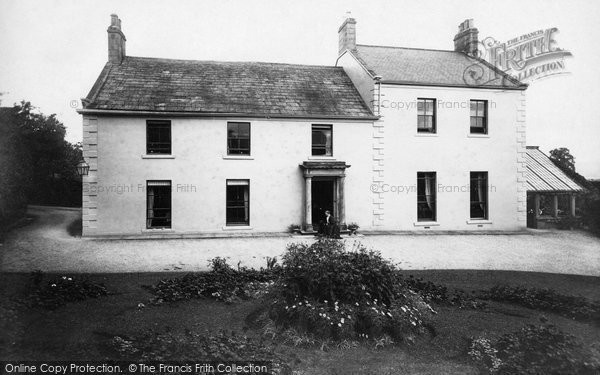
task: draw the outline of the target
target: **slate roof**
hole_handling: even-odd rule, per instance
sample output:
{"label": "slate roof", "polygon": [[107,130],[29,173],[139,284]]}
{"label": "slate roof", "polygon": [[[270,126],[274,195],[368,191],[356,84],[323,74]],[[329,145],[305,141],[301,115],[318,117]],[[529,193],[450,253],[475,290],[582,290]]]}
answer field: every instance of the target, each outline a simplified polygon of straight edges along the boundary
{"label": "slate roof", "polygon": [[220,62],[131,57],[127,56],[121,64],[107,63],[84,103],[84,111],[97,110],[147,111],[205,114],[222,114],[277,117],[344,118],[371,119],[375,118],[342,68],[338,67],[249,62]]}
{"label": "slate roof", "polygon": [[576,192],[583,191],[583,188],[571,179],[546,156],[543,152],[539,150],[537,146],[527,146],[526,159],[526,168],[527,191],[550,192]]}
{"label": "slate roof", "polygon": [[357,45],[352,54],[363,64],[372,76],[378,75],[382,77],[382,82],[415,85],[449,86],[515,89],[524,89],[528,86],[520,82],[504,73],[484,60],[472,57],[462,52],[438,50],[364,45]]}

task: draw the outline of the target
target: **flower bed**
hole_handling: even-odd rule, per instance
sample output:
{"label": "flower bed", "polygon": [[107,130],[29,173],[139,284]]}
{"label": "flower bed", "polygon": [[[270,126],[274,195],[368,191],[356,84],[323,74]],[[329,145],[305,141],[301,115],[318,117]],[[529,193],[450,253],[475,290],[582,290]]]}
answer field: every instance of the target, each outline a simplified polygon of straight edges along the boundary
{"label": "flower bed", "polygon": [[53,277],[45,283],[43,283],[45,276],[42,272],[37,271],[31,274],[31,280],[33,284],[32,291],[26,299],[26,303],[30,306],[35,307],[41,307],[49,309],[54,309],[64,305],[70,302],[81,301],[91,298],[97,298],[108,294],[106,287],[102,284],[93,282],[82,276],[57,276]]}

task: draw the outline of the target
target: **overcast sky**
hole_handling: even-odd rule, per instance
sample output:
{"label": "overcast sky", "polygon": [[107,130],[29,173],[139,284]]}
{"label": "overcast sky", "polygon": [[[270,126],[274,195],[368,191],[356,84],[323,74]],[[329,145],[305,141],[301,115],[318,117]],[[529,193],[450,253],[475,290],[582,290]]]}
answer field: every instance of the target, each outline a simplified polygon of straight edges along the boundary
{"label": "overcast sky", "polygon": [[59,1],[0,0],[0,88],[2,105],[7,106],[24,99],[30,101],[45,114],[55,113],[68,129],[67,138],[73,142],[82,140],[81,118],[71,106],[87,94],[107,59],[107,30],[111,13],[119,14],[127,41],[127,55],[138,56],[206,60],[283,62],[305,64],[334,65],[337,57],[337,30],[348,10],[357,21],[357,43],[453,50],[453,39],[459,23],[468,18],[473,18],[481,38],[491,36],[502,42],[539,29],[557,27],[560,31],[557,37],[558,46],[574,53],[565,65],[570,75],[552,77],[533,82],[527,92],[527,144],[540,146],[545,152],[557,147],[568,147],[576,158],[577,171],[589,178],[600,178],[600,128],[594,113],[598,108],[600,77],[600,26],[600,0],[472,1],[253,1],[97,1],[67,0]]}

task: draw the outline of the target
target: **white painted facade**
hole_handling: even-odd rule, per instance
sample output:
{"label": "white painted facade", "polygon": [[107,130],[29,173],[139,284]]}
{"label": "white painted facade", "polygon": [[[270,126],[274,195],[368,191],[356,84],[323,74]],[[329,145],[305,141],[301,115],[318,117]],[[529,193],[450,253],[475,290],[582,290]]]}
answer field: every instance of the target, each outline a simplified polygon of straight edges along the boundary
{"label": "white painted facade", "polygon": [[[301,224],[303,220],[304,179],[299,165],[308,160],[344,161],[352,167],[346,169],[345,186],[346,222],[367,223],[370,216],[371,146],[372,121],[293,120],[189,118],[170,118],[172,130],[172,156],[146,156],[146,118],[88,116],[84,115],[84,156],[91,166],[89,175],[84,177],[84,235],[117,235],[226,233],[237,234],[242,233],[285,232],[290,224]],[[146,229],[146,195],[145,188],[147,180],[172,180],[172,229]],[[248,227],[226,226],[226,179],[246,179],[250,181],[250,222]],[[251,156],[227,156],[226,133],[228,121],[245,121],[251,123]],[[333,124],[333,157],[311,157],[311,124]]]}
{"label": "white painted facade", "polygon": [[[337,65],[343,67],[371,108],[381,118],[375,123],[380,137],[375,139],[379,153],[379,174],[375,174],[374,183],[378,185],[373,198],[373,228],[395,231],[468,231],[473,230],[514,231],[526,228],[525,154],[526,150],[525,123],[525,92],[521,90],[508,90],[468,87],[444,87],[403,85],[383,83],[370,74],[350,52],[346,51],[338,60]],[[435,222],[419,222],[417,218],[416,201],[417,172],[436,172],[437,182],[437,216]],[[489,197],[489,211],[487,220],[470,220],[469,176],[471,171],[488,171]],[[431,98],[437,100],[436,134],[417,133],[417,98]],[[488,100],[488,134],[470,134],[469,100]]]}
{"label": "white painted facade", "polygon": [[[521,154],[525,148],[524,123],[517,118],[524,101],[521,91],[405,86],[385,85],[381,86],[380,120],[375,122],[312,120],[283,120],[172,118],[172,156],[146,156],[146,118],[84,116],[84,124],[96,123],[98,133],[87,133],[84,142],[84,155],[91,165],[90,174],[84,178],[84,235],[141,235],[155,232],[186,234],[203,233],[284,232],[290,224],[302,224],[304,180],[299,165],[308,160],[339,160],[352,166],[346,170],[345,187],[346,223],[357,222],[363,230],[409,231],[522,230],[526,224],[524,181]],[[147,180],[172,180],[172,229],[146,229],[146,198],[145,185]],[[225,223],[226,179],[250,179],[250,227],[227,227]],[[416,176],[419,171],[437,172],[437,222],[418,222],[416,215]],[[469,171],[487,171],[489,175],[489,219],[480,221],[469,219]],[[251,156],[227,156],[226,133],[228,120],[251,122]],[[436,135],[416,133],[416,101],[418,97],[436,98],[438,102]],[[333,157],[311,157],[311,124],[333,124]],[[484,99],[489,101],[489,133],[485,135],[469,135],[469,99]]]}

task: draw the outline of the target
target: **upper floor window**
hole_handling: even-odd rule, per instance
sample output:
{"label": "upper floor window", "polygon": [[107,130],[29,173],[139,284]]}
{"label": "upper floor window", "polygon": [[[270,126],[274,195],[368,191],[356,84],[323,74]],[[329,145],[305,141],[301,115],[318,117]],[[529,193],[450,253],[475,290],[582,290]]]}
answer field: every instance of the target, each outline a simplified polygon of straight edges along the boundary
{"label": "upper floor window", "polygon": [[172,150],[171,133],[171,121],[159,120],[148,120],[146,130],[147,139],[146,150],[146,154],[171,154]]}
{"label": "upper floor window", "polygon": [[436,221],[436,172],[417,172],[417,217],[418,221]]}
{"label": "upper floor window", "polygon": [[227,151],[228,155],[250,155],[250,123],[246,122],[227,122]]}
{"label": "upper floor window", "polygon": [[488,219],[488,172],[470,172],[470,219]]}
{"label": "upper floor window", "polygon": [[417,110],[418,114],[417,131],[420,133],[436,133],[436,99],[432,99],[419,98],[417,101]]}
{"label": "upper floor window", "polygon": [[312,156],[332,156],[332,125],[312,125]]}
{"label": "upper floor window", "polygon": [[470,100],[470,132],[480,134],[487,134],[487,101],[483,100]]}

